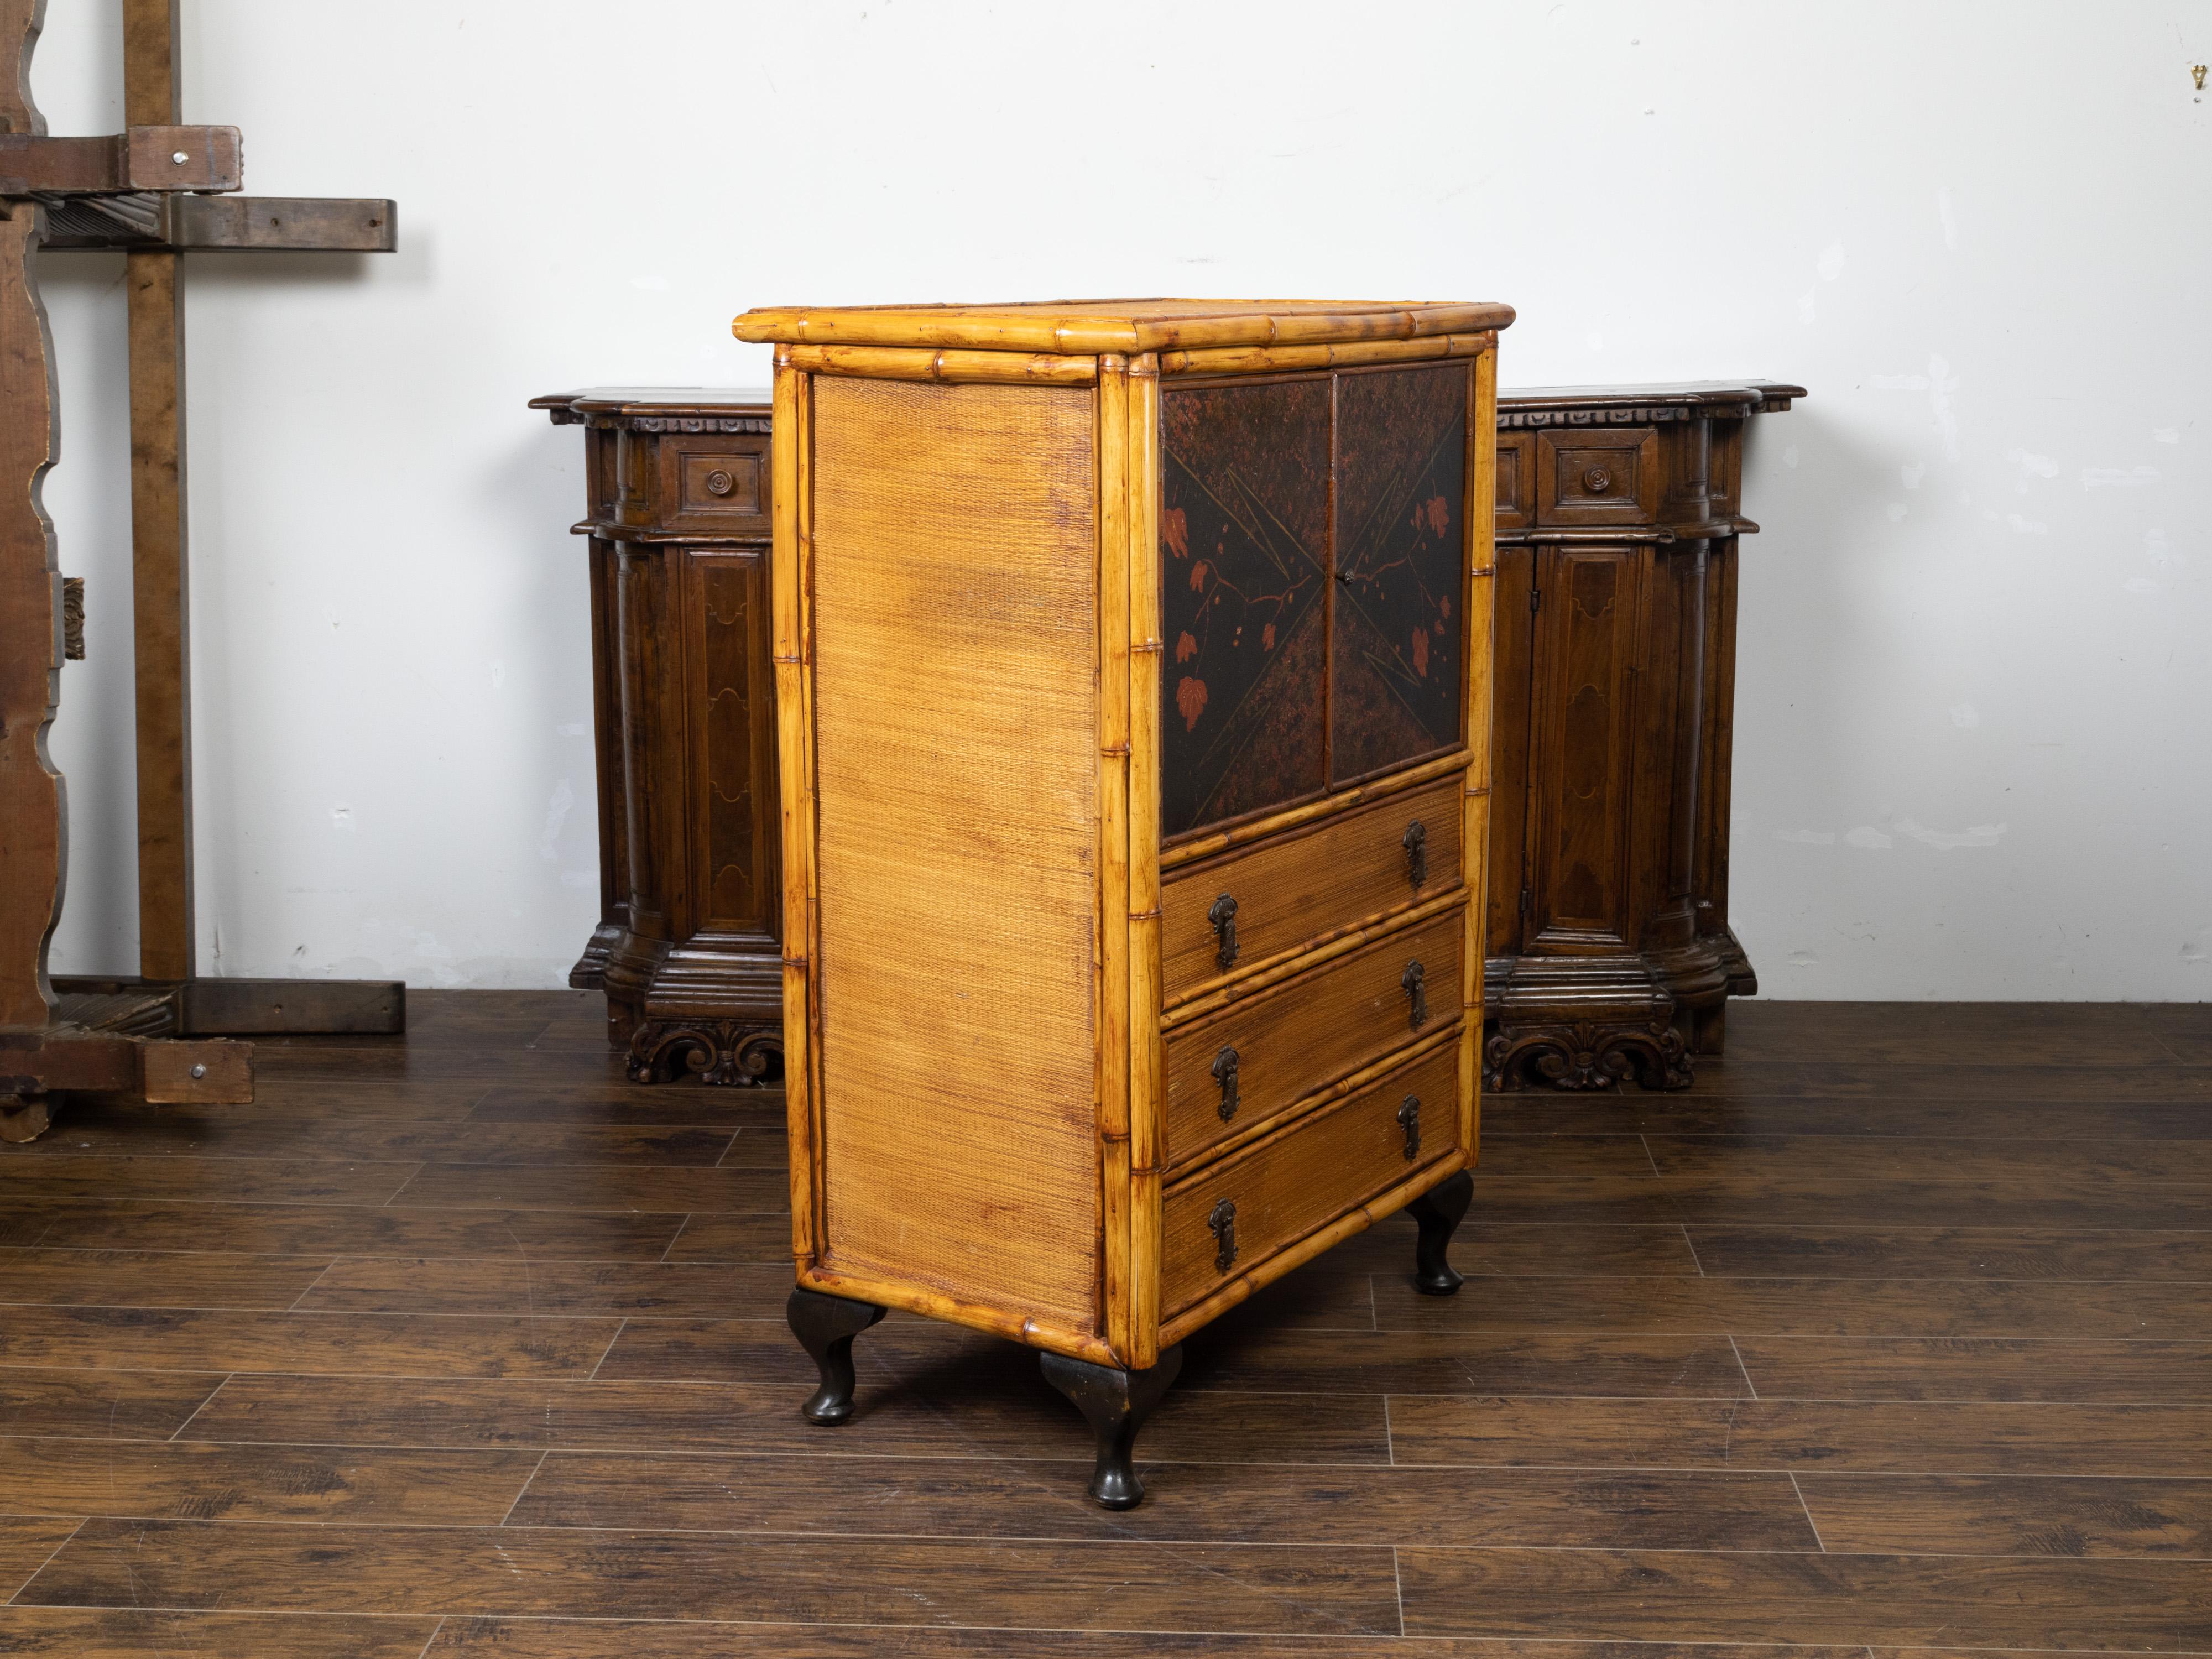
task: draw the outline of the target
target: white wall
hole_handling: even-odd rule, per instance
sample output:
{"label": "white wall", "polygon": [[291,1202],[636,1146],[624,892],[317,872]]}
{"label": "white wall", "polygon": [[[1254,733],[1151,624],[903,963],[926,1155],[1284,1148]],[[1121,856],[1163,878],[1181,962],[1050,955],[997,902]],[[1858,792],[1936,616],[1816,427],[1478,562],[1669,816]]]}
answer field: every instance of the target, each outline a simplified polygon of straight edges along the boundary
{"label": "white wall", "polygon": [[[552,985],[575,956],[597,908],[589,697],[579,436],[523,408],[530,395],[587,383],[763,384],[767,357],[726,332],[746,305],[1156,293],[1502,299],[1521,308],[1503,353],[1507,385],[1765,374],[1808,384],[1811,399],[1762,424],[1750,462],[1736,739],[1734,914],[1770,996],[2203,999],[2212,946],[2212,580],[2208,580],[2208,120],[2186,67],[2212,57],[2212,12],[2178,0],[2092,8],[2053,0],[1343,6],[659,0],[380,0],[376,6],[187,0],[186,118],[240,125],[252,191],[397,197],[402,252],[390,258],[201,255],[190,261],[190,376],[202,963],[209,972],[397,975],[422,985]],[[63,373],[65,456],[47,489],[69,571],[92,578],[91,663],[70,667],[56,744],[76,799],[73,876],[57,968],[127,970],[134,957],[120,257],[52,255],[44,276]],[[57,133],[115,130],[121,107],[112,0],[54,0],[33,84]]]}

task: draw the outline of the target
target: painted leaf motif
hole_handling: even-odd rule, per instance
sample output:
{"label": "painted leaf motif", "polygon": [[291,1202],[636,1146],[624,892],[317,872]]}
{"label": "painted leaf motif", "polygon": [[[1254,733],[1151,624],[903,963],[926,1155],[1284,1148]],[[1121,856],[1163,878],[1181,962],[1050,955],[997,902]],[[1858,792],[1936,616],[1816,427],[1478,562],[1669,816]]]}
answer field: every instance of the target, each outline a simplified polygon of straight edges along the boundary
{"label": "painted leaf motif", "polygon": [[1411,654],[1416,673],[1425,678],[1427,675],[1429,661],[1429,633],[1425,628],[1418,627],[1413,629],[1411,638]]}
{"label": "painted leaf motif", "polygon": [[1446,533],[1449,525],[1449,506],[1445,497],[1440,495],[1431,498],[1426,506],[1427,522],[1430,529],[1436,536],[1442,537]]}
{"label": "painted leaf motif", "polygon": [[1207,690],[1204,681],[1186,676],[1180,680],[1176,692],[1176,707],[1185,719],[1187,731],[1194,729],[1207,703]]}
{"label": "painted leaf motif", "polygon": [[1276,642],[1276,630],[1274,623],[1271,622],[1264,625],[1262,631],[1262,642],[1264,649],[1273,651]]}
{"label": "painted leaf motif", "polygon": [[1193,592],[1202,592],[1210,568],[1209,562],[1202,560],[1194,565],[1189,580],[1189,586]]}
{"label": "painted leaf motif", "polygon": [[1179,507],[1164,509],[1162,517],[1162,527],[1164,538],[1175,558],[1188,557],[1188,535],[1187,517],[1184,509]]}
{"label": "painted leaf motif", "polygon": [[1197,655],[1199,646],[1194,637],[1188,631],[1179,632],[1176,649],[1176,660],[1179,663],[1186,661]]}

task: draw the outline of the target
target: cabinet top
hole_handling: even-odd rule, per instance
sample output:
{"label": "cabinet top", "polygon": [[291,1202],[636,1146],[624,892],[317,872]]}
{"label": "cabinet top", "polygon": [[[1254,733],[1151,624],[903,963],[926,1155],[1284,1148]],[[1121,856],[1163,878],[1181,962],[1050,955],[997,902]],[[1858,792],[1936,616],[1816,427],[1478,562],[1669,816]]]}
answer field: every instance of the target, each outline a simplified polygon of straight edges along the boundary
{"label": "cabinet top", "polygon": [[772,307],[750,310],[734,320],[732,331],[743,341],[1042,352],[1077,355],[1279,344],[1325,344],[1471,332],[1507,327],[1516,316],[1512,307],[1498,303],[1194,299],[1151,298],[989,304],[841,307]]}

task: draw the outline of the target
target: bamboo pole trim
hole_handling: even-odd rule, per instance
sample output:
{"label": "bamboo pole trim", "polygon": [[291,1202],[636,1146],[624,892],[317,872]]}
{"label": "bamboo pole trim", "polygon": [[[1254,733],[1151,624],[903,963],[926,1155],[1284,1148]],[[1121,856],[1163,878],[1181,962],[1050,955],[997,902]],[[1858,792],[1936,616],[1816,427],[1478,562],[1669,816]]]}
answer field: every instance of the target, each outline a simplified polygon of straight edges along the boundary
{"label": "bamboo pole trim", "polygon": [[1072,1330],[1005,1310],[963,1302],[921,1286],[818,1265],[797,1275],[802,1287],[924,1315],[1004,1337],[1035,1347],[1046,1348],[1100,1364],[1118,1364],[1110,1345],[1092,1333]]}
{"label": "bamboo pole trim", "polygon": [[1161,373],[1171,375],[1225,374],[1361,366],[1369,364],[1472,357],[1495,343],[1493,332],[1442,333],[1410,331],[1403,336],[1310,343],[1285,343],[1169,350],[1161,354]]}
{"label": "bamboo pole trim", "polygon": [[919,380],[943,384],[975,383],[1091,386],[1099,379],[1097,357],[992,350],[911,349],[858,345],[798,345],[787,346],[781,354],[792,366],[808,372],[844,377]]}

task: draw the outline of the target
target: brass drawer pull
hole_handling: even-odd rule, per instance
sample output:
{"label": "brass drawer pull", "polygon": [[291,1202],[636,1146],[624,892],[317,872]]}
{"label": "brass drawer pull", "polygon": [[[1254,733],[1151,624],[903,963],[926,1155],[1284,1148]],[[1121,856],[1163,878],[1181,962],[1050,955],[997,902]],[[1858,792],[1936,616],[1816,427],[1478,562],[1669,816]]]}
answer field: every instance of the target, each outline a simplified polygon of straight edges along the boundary
{"label": "brass drawer pull", "polygon": [[1218,942],[1217,965],[1223,972],[1232,967],[1237,958],[1239,950],[1235,923],[1238,905],[1234,897],[1224,892],[1217,898],[1207,912],[1207,920],[1216,932]]}
{"label": "brass drawer pull", "polygon": [[1401,842],[1407,854],[1407,877],[1410,884],[1416,890],[1425,884],[1427,878],[1425,851],[1425,831],[1424,824],[1417,819],[1409,823]]}
{"label": "brass drawer pull", "polygon": [[1407,1162],[1418,1158],[1421,1139],[1419,1121],[1420,1103],[1418,1097],[1409,1094],[1405,1097],[1395,1117],[1404,1133],[1403,1156]]}
{"label": "brass drawer pull", "polygon": [[1239,1107],[1238,1084],[1239,1055],[1234,1046],[1225,1046],[1218,1053],[1211,1068],[1212,1074],[1220,1086],[1219,1119],[1227,1123],[1233,1119]]}
{"label": "brass drawer pull", "polygon": [[1409,1001],[1409,1028],[1417,1031],[1426,1021],[1428,1017],[1425,1001],[1425,968],[1419,959],[1409,962],[1401,977],[1401,985]]}
{"label": "brass drawer pull", "polygon": [[1224,1200],[1217,1203],[1207,1218],[1207,1225],[1217,1241],[1216,1268],[1218,1273],[1227,1273],[1235,1261],[1237,1250],[1235,1231],[1236,1206],[1232,1200]]}

